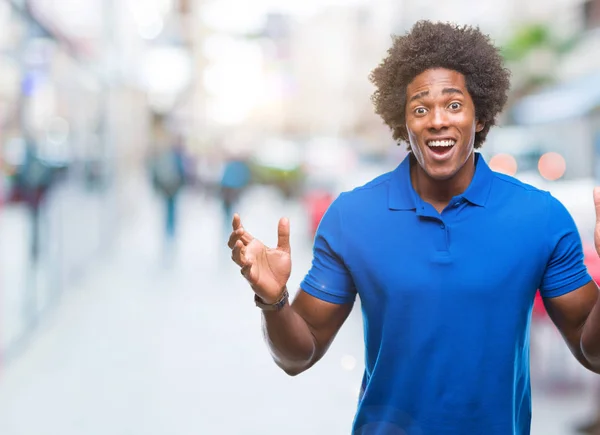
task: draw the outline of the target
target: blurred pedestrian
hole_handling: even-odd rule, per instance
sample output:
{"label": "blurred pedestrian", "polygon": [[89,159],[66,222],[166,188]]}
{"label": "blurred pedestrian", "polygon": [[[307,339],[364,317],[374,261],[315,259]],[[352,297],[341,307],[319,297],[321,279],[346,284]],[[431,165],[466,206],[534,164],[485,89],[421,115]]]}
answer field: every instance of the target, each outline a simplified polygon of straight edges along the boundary
{"label": "blurred pedestrian", "polygon": [[[529,357],[530,318],[536,291],[540,290],[546,309],[580,364],[599,374],[600,370],[600,306],[597,287],[585,268],[580,236],[566,208],[551,195],[503,174],[493,172],[476,149],[480,148],[506,102],[510,78],[498,50],[478,28],[421,21],[406,35],[395,37],[385,59],[370,75],[376,89],[373,98],[375,110],[391,129],[395,139],[408,144],[410,152],[397,168],[350,192],[342,193],[326,211],[315,237],[313,263],[291,305],[287,288],[291,271],[290,224],[285,217],[279,221],[277,247],[268,248],[245,229],[239,216],[235,215],[228,245],[232,250],[232,257],[254,292],[255,304],[262,310],[266,340],[275,361],[288,375],[299,375],[322,358],[360,295],[365,329],[365,371],[352,433],[357,435],[396,434],[495,435],[530,434],[531,404]],[[600,189],[593,192],[597,211],[596,248],[600,252]]]}
{"label": "blurred pedestrian", "polygon": [[53,170],[46,162],[39,157],[36,145],[32,138],[26,139],[25,157],[23,163],[16,170],[14,184],[18,197],[26,204],[30,218],[30,259],[33,264],[37,263],[40,253],[40,239],[41,211],[43,203],[52,184],[54,175]]}
{"label": "blurred pedestrian", "polygon": [[177,228],[177,217],[178,196],[186,181],[185,157],[182,145],[181,138],[177,138],[155,153],[151,162],[152,180],[155,189],[161,197],[164,205],[164,230],[165,240],[169,248],[175,240]]}
{"label": "blurred pedestrian", "polygon": [[238,204],[242,195],[251,182],[251,173],[249,165],[243,157],[238,156],[234,156],[227,159],[224,164],[222,175],[220,181],[220,196],[223,213],[225,217],[227,227],[233,217],[233,210]]}

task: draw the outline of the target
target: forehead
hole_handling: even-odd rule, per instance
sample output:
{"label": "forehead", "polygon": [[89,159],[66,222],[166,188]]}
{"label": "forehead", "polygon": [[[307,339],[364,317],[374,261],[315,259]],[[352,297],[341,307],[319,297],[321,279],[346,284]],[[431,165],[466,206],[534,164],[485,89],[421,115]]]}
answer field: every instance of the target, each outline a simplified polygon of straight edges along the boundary
{"label": "forehead", "polygon": [[407,86],[407,97],[420,92],[431,90],[447,88],[455,88],[460,90],[467,94],[465,78],[463,74],[453,70],[442,68],[436,68],[434,69],[429,69],[416,76]]}

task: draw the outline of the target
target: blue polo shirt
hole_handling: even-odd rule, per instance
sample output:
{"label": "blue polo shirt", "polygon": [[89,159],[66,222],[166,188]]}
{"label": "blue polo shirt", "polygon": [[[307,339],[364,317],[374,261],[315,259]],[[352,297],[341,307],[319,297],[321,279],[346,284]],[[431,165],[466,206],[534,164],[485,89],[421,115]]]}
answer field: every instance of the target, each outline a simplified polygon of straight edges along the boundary
{"label": "blue polo shirt", "polygon": [[526,435],[530,433],[531,407],[529,363],[529,335],[532,306],[537,288],[546,297],[556,297],[577,289],[592,280],[584,266],[581,241],[573,220],[562,204],[548,193],[491,170],[480,155],[476,153],[476,170],[468,189],[453,199],[441,214],[417,195],[410,181],[410,154],[395,170],[338,197],[325,214],[315,237],[313,263],[300,288],[318,298],[336,304],[351,303],[359,295],[364,318],[365,368],[353,435]]}

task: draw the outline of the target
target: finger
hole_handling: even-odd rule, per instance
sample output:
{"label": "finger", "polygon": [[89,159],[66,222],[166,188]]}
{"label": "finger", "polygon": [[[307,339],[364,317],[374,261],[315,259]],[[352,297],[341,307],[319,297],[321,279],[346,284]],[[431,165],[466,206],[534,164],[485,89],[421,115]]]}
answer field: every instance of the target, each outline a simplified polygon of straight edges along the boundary
{"label": "finger", "polygon": [[285,218],[281,218],[278,225],[278,237],[277,248],[286,252],[289,253],[290,251],[289,237],[290,233],[290,226],[289,219]]}
{"label": "finger", "polygon": [[240,217],[236,212],[233,216],[232,223],[232,227],[234,231],[241,227],[241,219]]}
{"label": "finger", "polygon": [[232,220],[232,225],[233,231],[228,243],[228,245],[231,249],[235,241],[236,237],[233,237],[235,233],[239,230],[244,232],[238,234],[239,237],[244,243],[246,245],[252,241],[255,238],[242,227],[241,218],[237,213],[235,213]]}
{"label": "finger", "polygon": [[228,247],[232,250],[234,246],[237,241],[241,239],[244,233],[244,229],[242,228],[238,228],[238,229],[232,232],[228,241]]}
{"label": "finger", "polygon": [[240,240],[245,244],[243,245],[247,246],[254,238],[250,233],[243,228],[242,227],[243,234],[242,232]]}
{"label": "finger", "polygon": [[228,241],[228,246],[231,250],[235,244],[236,240],[241,240],[246,247],[254,238],[254,237],[243,228],[239,228],[231,233],[230,237]]}
{"label": "finger", "polygon": [[596,219],[597,223],[600,223],[600,187],[595,187],[593,191],[594,202],[596,213]]}
{"label": "finger", "polygon": [[232,251],[232,255],[231,257],[232,259],[238,266],[243,267],[247,265],[247,259],[245,253],[245,247],[242,242],[238,240],[235,245]]}

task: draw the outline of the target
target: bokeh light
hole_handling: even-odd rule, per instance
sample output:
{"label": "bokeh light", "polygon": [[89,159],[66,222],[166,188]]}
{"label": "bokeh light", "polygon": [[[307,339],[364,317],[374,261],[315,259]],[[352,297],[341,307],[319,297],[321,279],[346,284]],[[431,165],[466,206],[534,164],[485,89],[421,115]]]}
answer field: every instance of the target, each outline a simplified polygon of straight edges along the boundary
{"label": "bokeh light", "polygon": [[512,155],[508,154],[497,154],[490,159],[489,165],[492,170],[505,174],[512,176],[516,174],[518,167],[516,160]]}
{"label": "bokeh light", "polygon": [[566,162],[563,156],[558,153],[554,152],[548,152],[541,156],[538,162],[538,168],[540,175],[544,178],[548,180],[553,181],[560,179],[564,174],[566,170]]}

